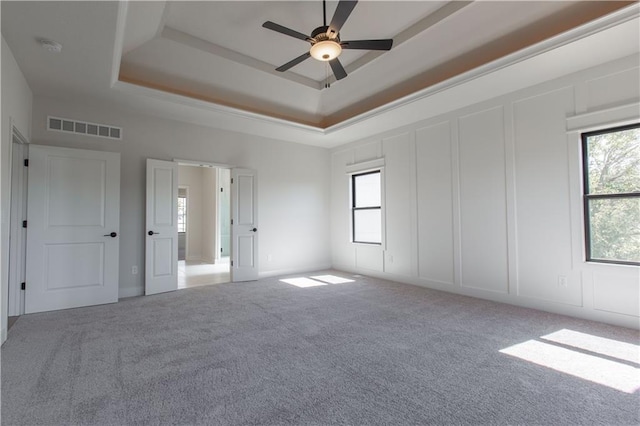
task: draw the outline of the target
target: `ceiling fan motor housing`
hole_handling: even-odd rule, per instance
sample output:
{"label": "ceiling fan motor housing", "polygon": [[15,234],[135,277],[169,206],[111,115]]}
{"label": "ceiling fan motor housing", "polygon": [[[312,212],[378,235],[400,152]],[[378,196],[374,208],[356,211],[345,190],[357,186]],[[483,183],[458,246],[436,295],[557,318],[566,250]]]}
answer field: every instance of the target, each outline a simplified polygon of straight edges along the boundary
{"label": "ceiling fan motor housing", "polygon": [[311,38],[317,42],[325,40],[333,40],[339,43],[340,39],[338,34],[331,33],[331,37],[329,34],[329,26],[321,26],[313,30],[311,34]]}
{"label": "ceiling fan motor housing", "polygon": [[316,59],[322,61],[330,61],[336,58],[340,55],[342,48],[340,45],[339,35],[337,34],[332,38],[327,33],[329,26],[322,26],[317,28],[312,32],[311,36],[313,40],[310,52],[311,56]]}

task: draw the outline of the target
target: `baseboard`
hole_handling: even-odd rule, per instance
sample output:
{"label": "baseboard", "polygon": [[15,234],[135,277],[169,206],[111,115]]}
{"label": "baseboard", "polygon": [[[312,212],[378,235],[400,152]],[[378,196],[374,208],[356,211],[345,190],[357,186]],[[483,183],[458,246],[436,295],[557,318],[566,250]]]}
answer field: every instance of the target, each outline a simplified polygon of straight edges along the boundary
{"label": "baseboard", "polygon": [[131,297],[141,296],[144,295],[144,289],[140,287],[121,287],[120,289],[119,287],[118,298],[121,299]]}
{"label": "baseboard", "polygon": [[186,259],[186,261],[202,261],[202,257],[200,256],[187,256]]}

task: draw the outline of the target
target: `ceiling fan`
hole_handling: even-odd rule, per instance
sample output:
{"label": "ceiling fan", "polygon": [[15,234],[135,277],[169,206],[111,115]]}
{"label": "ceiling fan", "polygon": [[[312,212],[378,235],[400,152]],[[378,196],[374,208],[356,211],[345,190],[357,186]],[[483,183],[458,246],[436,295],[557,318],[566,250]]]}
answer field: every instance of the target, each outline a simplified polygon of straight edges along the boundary
{"label": "ceiling fan", "polygon": [[346,41],[340,41],[340,30],[358,2],[354,0],[340,0],[330,24],[326,25],[326,1],[323,0],[323,11],[324,25],[314,29],[309,36],[270,21],[263,22],[263,27],[310,43],[311,47],[309,51],[277,68],[276,71],[284,72],[311,57],[320,61],[328,62],[336,79],[340,80],[346,77],[347,73],[338,58],[343,49],[374,50],[390,50],[393,43],[392,39]]}

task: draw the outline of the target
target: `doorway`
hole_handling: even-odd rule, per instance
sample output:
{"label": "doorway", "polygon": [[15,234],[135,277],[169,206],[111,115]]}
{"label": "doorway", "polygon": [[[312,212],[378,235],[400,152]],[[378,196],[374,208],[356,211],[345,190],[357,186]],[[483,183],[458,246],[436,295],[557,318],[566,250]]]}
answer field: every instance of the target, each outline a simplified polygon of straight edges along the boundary
{"label": "doorway", "polygon": [[230,213],[230,169],[203,164],[179,163],[178,184],[178,289],[189,288],[230,282]]}

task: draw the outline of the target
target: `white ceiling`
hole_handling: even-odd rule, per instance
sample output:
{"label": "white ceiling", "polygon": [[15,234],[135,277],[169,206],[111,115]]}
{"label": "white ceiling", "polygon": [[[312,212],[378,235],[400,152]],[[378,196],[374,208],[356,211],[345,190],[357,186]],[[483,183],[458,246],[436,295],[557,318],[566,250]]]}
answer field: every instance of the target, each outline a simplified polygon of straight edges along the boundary
{"label": "white ceiling", "polygon": [[[341,39],[394,38],[394,48],[388,52],[345,51],[340,58],[349,73],[348,77],[322,90],[325,73],[324,64],[310,59],[284,73],[275,72],[276,67],[305,52],[308,46],[305,42],[262,28],[262,22],[269,20],[307,34],[322,23],[322,1],[272,1],[146,2],[18,2],[2,1],[2,33],[35,94],[127,106],[191,120],[223,111],[228,115],[225,124],[245,116],[254,121],[274,117],[270,125],[281,128],[304,130],[306,142],[320,144],[329,129],[342,128],[356,117],[424,91],[517,53],[609,13],[628,4],[608,1],[569,2],[549,1],[360,1],[341,30]],[[62,53],[57,55],[42,51],[38,38],[50,38],[63,44]],[[327,21],[332,17],[337,1],[328,1]],[[199,113],[186,109],[187,103]],[[292,140],[301,139],[296,132]]]}

